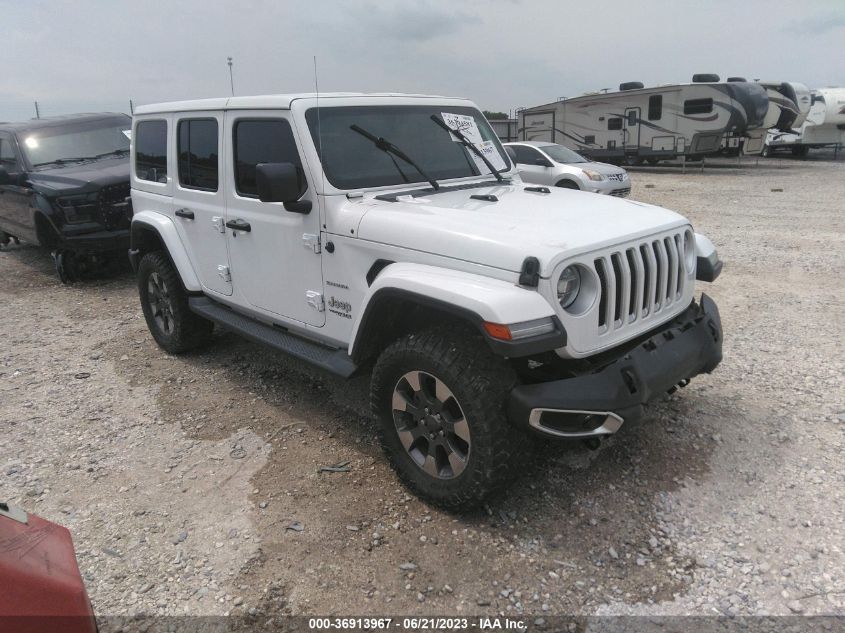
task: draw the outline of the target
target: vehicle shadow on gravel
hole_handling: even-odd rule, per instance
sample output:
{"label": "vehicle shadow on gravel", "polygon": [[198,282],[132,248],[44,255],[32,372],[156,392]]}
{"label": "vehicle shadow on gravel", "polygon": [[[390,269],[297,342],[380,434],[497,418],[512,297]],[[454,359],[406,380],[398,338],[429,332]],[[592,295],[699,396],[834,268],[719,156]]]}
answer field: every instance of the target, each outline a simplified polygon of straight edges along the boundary
{"label": "vehicle shadow on gravel", "polygon": [[132,383],[158,386],[158,409],[165,423],[179,423],[186,436],[200,441],[233,438],[230,456],[239,456],[238,432],[248,428],[272,446],[268,463],[253,479],[254,526],[261,541],[261,555],[241,571],[241,581],[251,594],[268,596],[260,606],[261,613],[324,612],[327,607],[348,613],[353,606],[389,600],[396,612],[449,612],[463,601],[473,611],[489,603],[500,610],[515,602],[547,603],[553,612],[580,613],[613,597],[628,602],[669,599],[691,580],[692,561],[679,561],[670,541],[661,531],[655,507],[658,497],[706,474],[712,449],[707,419],[719,417],[711,400],[705,402],[691,387],[650,407],[643,422],[628,425],[594,452],[579,443],[538,443],[524,461],[524,474],[485,507],[456,514],[443,512],[411,496],[395,477],[381,451],[377,429],[367,410],[368,376],[344,382],[292,359],[281,357],[229,333],[217,331],[211,346],[190,355],[169,357],[148,338],[114,340],[109,356],[130,358],[117,367]]}
{"label": "vehicle shadow on gravel", "polygon": [[[17,259],[19,263],[28,269],[27,273],[6,291],[17,293],[26,292],[34,288],[43,288],[59,286],[63,285],[58,276],[53,259],[49,251],[34,245],[25,243],[15,244],[11,243],[0,248],[0,257],[8,257]],[[117,282],[125,282],[127,286],[134,285],[135,281],[127,257],[113,256],[106,264],[90,271],[85,272],[78,281],[70,286],[79,288],[96,287]]]}

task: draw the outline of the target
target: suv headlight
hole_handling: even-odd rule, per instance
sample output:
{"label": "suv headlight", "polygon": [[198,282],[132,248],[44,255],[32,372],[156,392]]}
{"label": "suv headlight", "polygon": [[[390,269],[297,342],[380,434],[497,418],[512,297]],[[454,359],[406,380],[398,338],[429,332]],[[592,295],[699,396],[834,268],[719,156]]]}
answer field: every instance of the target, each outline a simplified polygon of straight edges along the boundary
{"label": "suv headlight", "polygon": [[691,276],[696,268],[696,257],[695,240],[692,232],[688,230],[684,235],[684,242],[683,244],[685,263],[687,274]]}
{"label": "suv headlight", "polygon": [[558,279],[557,288],[557,298],[562,308],[566,309],[574,303],[580,290],[581,284],[581,274],[577,266],[572,265],[565,268]]}
{"label": "suv headlight", "polygon": [[601,181],[605,179],[603,175],[593,170],[587,169],[582,169],[583,173],[592,181]]}

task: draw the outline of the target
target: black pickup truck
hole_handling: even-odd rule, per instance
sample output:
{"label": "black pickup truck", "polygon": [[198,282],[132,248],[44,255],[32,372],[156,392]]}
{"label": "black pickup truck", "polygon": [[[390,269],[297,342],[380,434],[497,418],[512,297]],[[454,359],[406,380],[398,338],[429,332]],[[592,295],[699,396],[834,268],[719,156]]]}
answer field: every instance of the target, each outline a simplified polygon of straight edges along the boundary
{"label": "black pickup truck", "polygon": [[52,253],[60,279],[66,284],[75,281],[83,270],[103,262],[113,255],[123,256],[129,245],[129,229],[132,215],[129,180],[129,157],[131,118],[118,112],[74,115],[0,124],[0,246],[19,239],[41,245]]}

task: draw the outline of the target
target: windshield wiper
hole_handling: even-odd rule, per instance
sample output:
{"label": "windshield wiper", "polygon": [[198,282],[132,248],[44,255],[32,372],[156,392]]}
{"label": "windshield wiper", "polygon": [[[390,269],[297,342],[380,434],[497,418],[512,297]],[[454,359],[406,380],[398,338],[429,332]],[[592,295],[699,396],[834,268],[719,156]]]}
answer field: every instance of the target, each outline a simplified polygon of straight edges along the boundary
{"label": "windshield wiper", "polygon": [[[409,157],[401,150],[390,142],[381,137],[377,137],[363,129],[356,124],[351,124],[350,129],[370,140],[378,149],[388,154],[394,155],[413,167],[424,179],[428,181],[436,191],[440,188],[439,183],[425,172],[414,160]],[[400,173],[407,182],[407,179],[401,169],[399,169]]]}
{"label": "windshield wiper", "polygon": [[460,140],[463,145],[475,153],[484,163],[499,182],[505,182],[500,173],[476,146],[458,129],[453,129],[440,118],[436,115],[432,114],[430,118],[441,127],[454,135]]}
{"label": "windshield wiper", "polygon": [[93,160],[110,156],[115,155],[117,156],[129,153],[129,149],[123,148],[125,149],[118,149],[111,151],[98,154],[88,158]]}
{"label": "windshield wiper", "polygon": [[90,160],[90,157],[74,157],[72,158],[59,158],[51,161],[47,161],[39,163],[33,164],[33,167],[36,167],[48,165],[61,165],[71,163],[76,163],[85,161]]}

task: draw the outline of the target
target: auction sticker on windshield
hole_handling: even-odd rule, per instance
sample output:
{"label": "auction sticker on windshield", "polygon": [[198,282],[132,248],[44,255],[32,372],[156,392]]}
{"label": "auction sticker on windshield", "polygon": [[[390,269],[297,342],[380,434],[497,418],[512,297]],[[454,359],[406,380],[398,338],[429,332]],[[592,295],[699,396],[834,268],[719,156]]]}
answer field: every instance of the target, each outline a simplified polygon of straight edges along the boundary
{"label": "auction sticker on windshield", "polygon": [[[505,162],[492,141],[484,141],[475,145],[498,172],[507,169]],[[482,159],[474,153],[470,153],[480,173],[487,173],[489,170]]]}
{"label": "auction sticker on windshield", "polygon": [[[484,141],[476,123],[475,118],[469,115],[465,115],[441,112],[442,120],[451,128],[460,131],[469,141],[478,146]],[[461,142],[457,136],[452,135],[452,141]]]}

